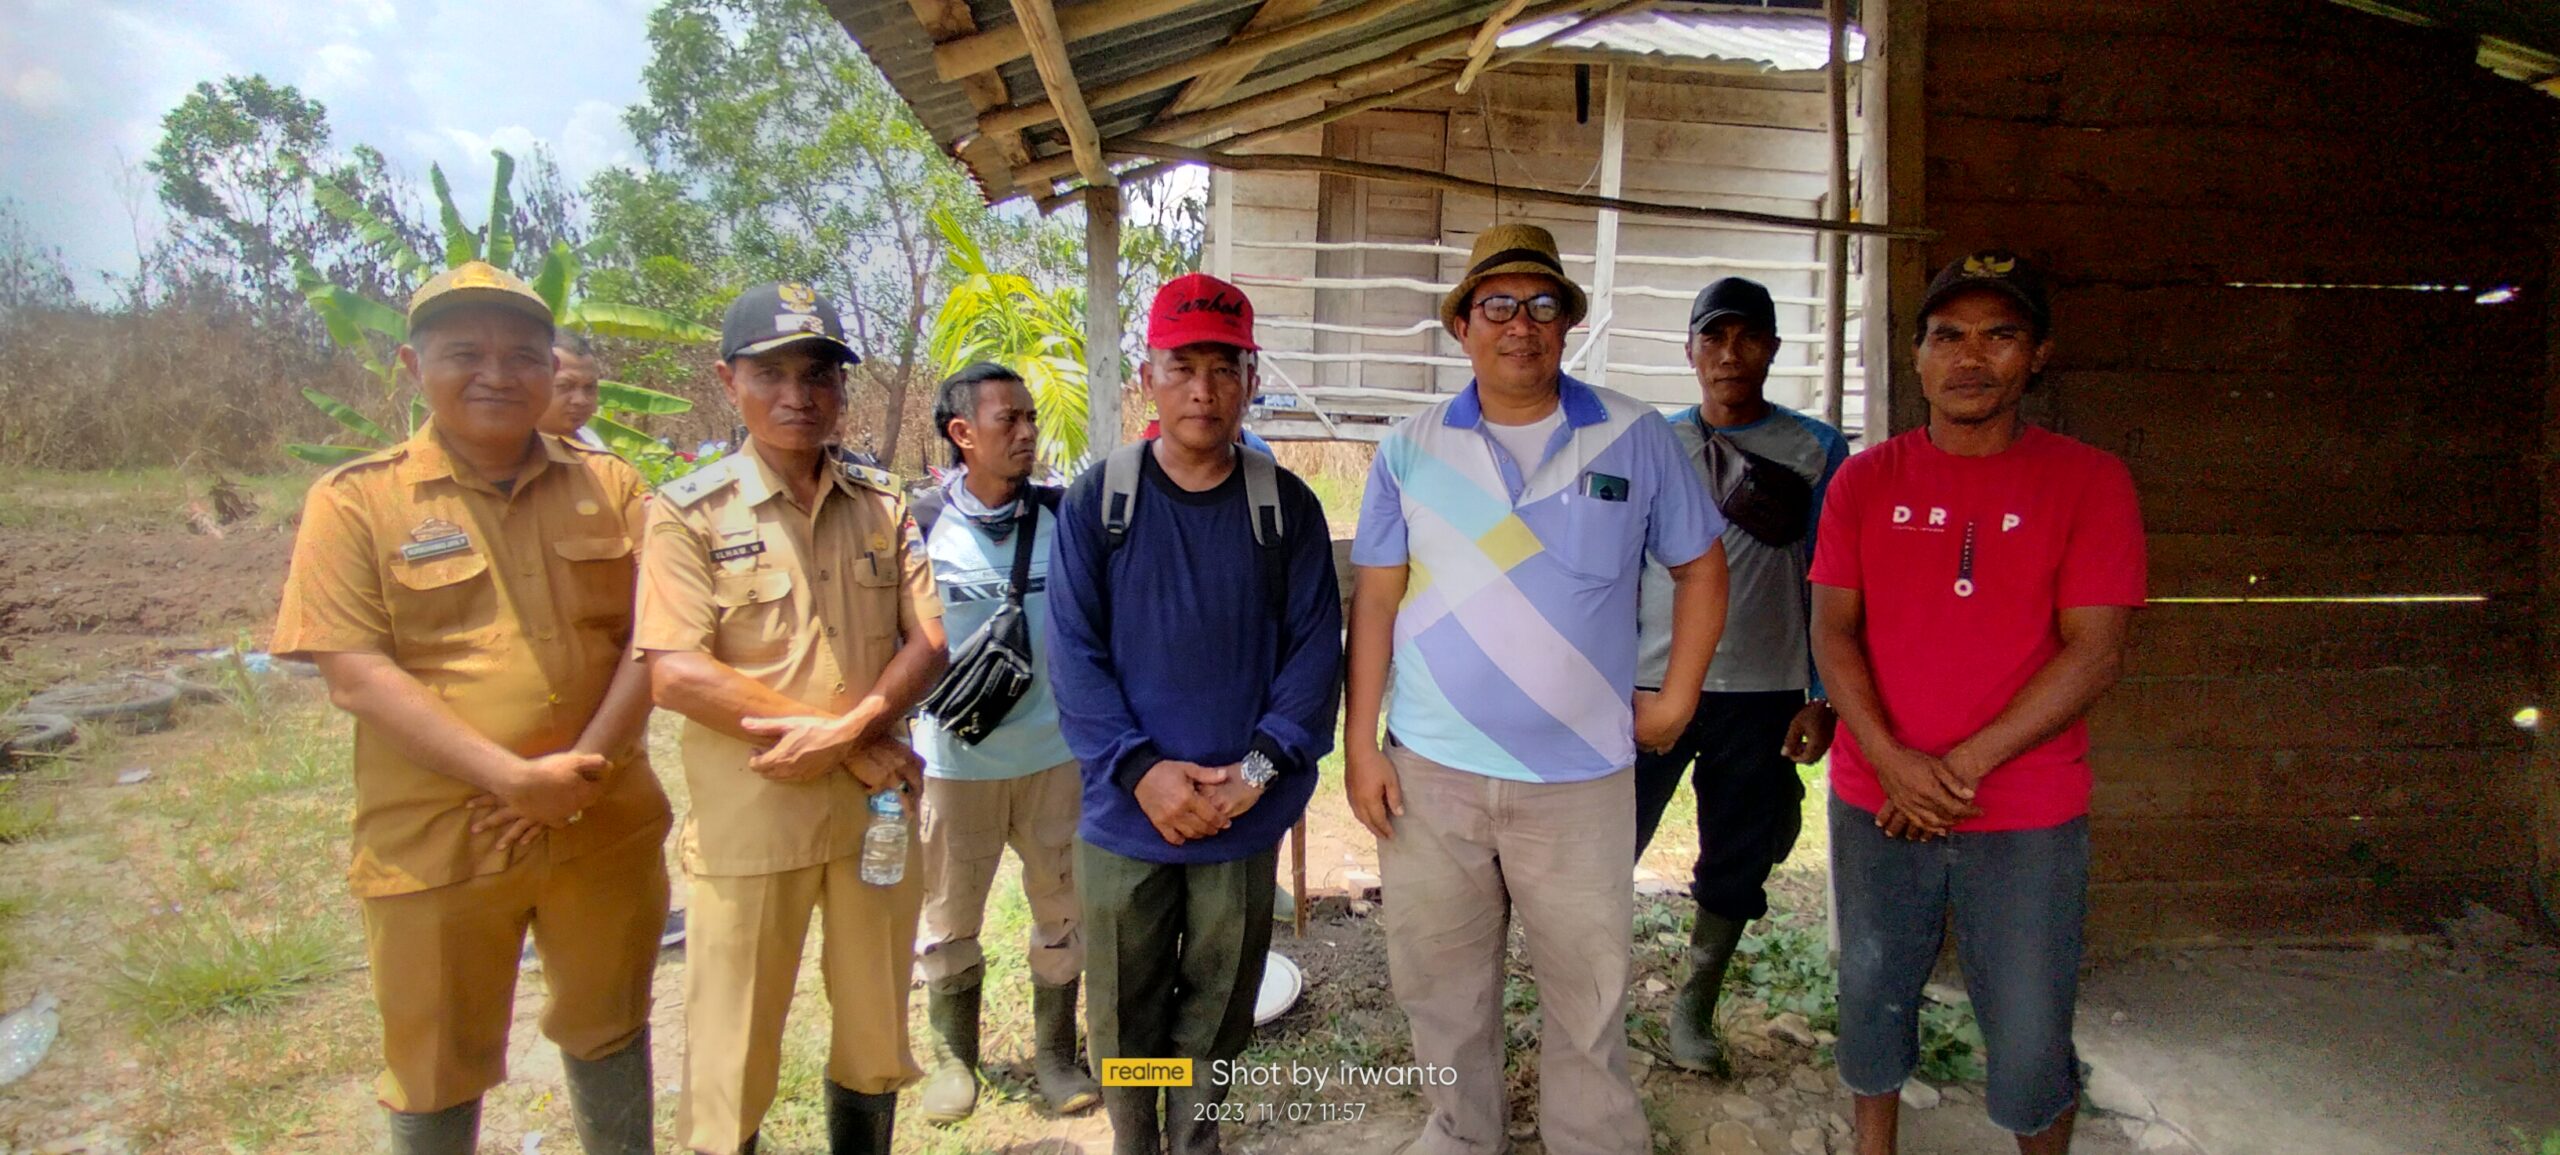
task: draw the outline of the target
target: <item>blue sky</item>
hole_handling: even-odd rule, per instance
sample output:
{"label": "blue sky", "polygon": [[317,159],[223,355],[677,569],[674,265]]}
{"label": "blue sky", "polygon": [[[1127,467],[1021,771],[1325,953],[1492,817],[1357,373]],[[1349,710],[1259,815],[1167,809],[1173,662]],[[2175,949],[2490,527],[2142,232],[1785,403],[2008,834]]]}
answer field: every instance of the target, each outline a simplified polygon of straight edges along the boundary
{"label": "blue sky", "polygon": [[129,272],[136,262],[132,203],[151,230],[159,215],[148,174],[139,170],[159,136],[159,119],[199,81],[254,72],[297,87],[326,104],[338,146],[370,143],[422,186],[429,162],[441,163],[458,190],[487,189],[493,145],[523,156],[534,141],[548,142],[573,184],[604,167],[638,161],[619,115],[638,97],[650,0],[0,0],[0,197],[11,198],[37,238],[61,248],[87,292],[98,291],[97,271]]}

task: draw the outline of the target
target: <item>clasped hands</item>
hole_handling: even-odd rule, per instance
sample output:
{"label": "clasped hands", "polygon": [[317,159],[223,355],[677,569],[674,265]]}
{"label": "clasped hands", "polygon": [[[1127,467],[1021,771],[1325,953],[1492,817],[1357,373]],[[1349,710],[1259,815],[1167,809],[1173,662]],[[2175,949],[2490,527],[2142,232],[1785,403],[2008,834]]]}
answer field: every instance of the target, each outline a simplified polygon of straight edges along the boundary
{"label": "clasped hands", "polygon": [[1175,760],[1155,762],[1133,790],[1138,804],[1163,839],[1175,846],[1218,834],[1259,801],[1264,789],[1244,783],[1241,764],[1210,766]]}

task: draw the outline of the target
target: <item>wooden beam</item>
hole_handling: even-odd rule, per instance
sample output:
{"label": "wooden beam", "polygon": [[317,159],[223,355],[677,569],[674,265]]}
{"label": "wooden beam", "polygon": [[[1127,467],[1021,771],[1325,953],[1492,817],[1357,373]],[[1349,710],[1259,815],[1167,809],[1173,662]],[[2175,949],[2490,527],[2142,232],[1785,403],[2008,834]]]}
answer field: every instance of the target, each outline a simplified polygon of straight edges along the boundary
{"label": "wooden beam", "polygon": [[[1614,209],[1600,209],[1596,219],[1595,268],[1589,290],[1602,318],[1591,333],[1585,349],[1586,372],[1582,375],[1592,384],[1606,386],[1610,350],[1609,329],[1615,321],[1610,299],[1615,280],[1620,213]],[[1600,168],[1600,196],[1615,199],[1622,194],[1628,97],[1626,65],[1612,65],[1605,72],[1603,104],[1603,135]]]}
{"label": "wooden beam", "polygon": [[1011,0],[1019,25],[1029,38],[1035,67],[1067,133],[1077,170],[1091,186],[1110,186],[1116,183],[1099,147],[1100,137],[1073,73],[1066,40],[1050,0]]}
{"label": "wooden beam", "polygon": [[[1830,184],[1828,214],[1833,221],[1850,220],[1850,190],[1847,85],[1848,63],[1845,52],[1846,0],[1824,0],[1829,39],[1826,78],[1829,100]],[[1825,353],[1822,402],[1825,420],[1836,429],[1842,425],[1845,402],[1846,319],[1849,236],[1835,231],[1825,238],[1827,265],[1825,295]]]}
{"label": "wooden beam", "polygon": [[[1256,36],[1241,37],[1217,49],[1186,60],[1155,68],[1129,79],[1105,85],[1083,96],[1089,106],[1105,107],[1180,83],[1237,61],[1262,57],[1356,28],[1393,14],[1405,6],[1407,0],[1371,0],[1355,7]],[[991,111],[980,118],[979,132],[1013,131],[1061,120],[1060,109],[1051,99]]]}
{"label": "wooden beam", "polygon": [[[1150,126],[1129,135],[1131,140],[1187,144],[1256,113],[1315,96],[1317,90],[1332,91],[1341,73]],[[1258,129],[1219,142],[1222,149],[1242,148],[1438,90],[1449,84],[1456,73],[1444,70],[1399,87],[1323,108],[1314,113]],[[1530,44],[1500,53],[1492,67],[1509,67],[1543,54],[1556,42],[1594,24],[1625,13],[1651,7],[1657,0],[1623,0]],[[1024,183],[1061,177],[1073,171],[1069,158],[1054,157],[1030,163],[1016,177]],[[1449,51],[1467,35],[1463,32],[1409,50],[1402,55],[1428,59],[1420,54]],[[1371,76],[1411,69],[1411,63],[1360,66],[1347,71]],[[1588,0],[1563,0],[1538,10],[1535,18],[1578,9]]]}
{"label": "wooden beam", "polygon": [[1088,281],[1086,307],[1086,353],[1088,425],[1087,459],[1098,460],[1119,444],[1121,433],[1120,407],[1122,378],[1122,360],[1119,305],[1121,279],[1118,256],[1120,236],[1120,190],[1115,187],[1090,187],[1085,196]]}
{"label": "wooden beam", "polygon": [[[1031,54],[1023,24],[1017,23],[975,32],[938,43],[934,51],[938,79],[948,82],[973,74],[988,71]],[[1163,16],[1187,6],[1192,0],[1092,0],[1057,11],[1058,24],[1070,42]]]}
{"label": "wooden beam", "polygon": [[1934,231],[1920,228],[1892,227],[1857,221],[1839,222],[1787,215],[1639,201],[1561,191],[1501,185],[1415,168],[1295,154],[1238,154],[1142,141],[1114,141],[1105,146],[1107,153],[1205,165],[1237,171],[1321,172],[1357,179],[1413,184],[1473,195],[1619,211],[1675,219],[1741,223],[1820,232],[1836,231],[1919,240],[1934,239]]}
{"label": "wooden beam", "polygon": [[1469,46],[1466,65],[1455,83],[1454,90],[1461,95],[1469,91],[1475,79],[1488,65],[1498,45],[1500,36],[1508,23],[1526,7],[1527,0],[1509,0],[1504,6],[1485,21]]}
{"label": "wooden beam", "polygon": [[[1173,102],[1159,115],[1160,119],[1208,107],[1248,76],[1263,58],[1255,57],[1219,67],[1191,80]],[[1253,16],[1238,34],[1245,35],[1266,31],[1301,16],[1316,6],[1317,0],[1264,0]]]}
{"label": "wooden beam", "polygon": [[[1907,225],[1927,219],[1926,84],[1929,0],[1884,0],[1882,21],[1867,26],[1872,38],[1881,28],[1883,105],[1868,110],[1871,119],[1881,114],[1884,124],[1879,169],[1886,177],[1888,220]],[[1929,246],[1912,242],[1887,245],[1881,276],[1869,275],[1871,306],[1865,311],[1874,327],[1862,347],[1889,361],[1885,405],[1868,397],[1867,443],[1926,424],[1926,410],[1912,358],[1912,320],[1903,314],[1917,307],[1932,273]],[[1878,40],[1871,39],[1869,52],[1877,52]]]}
{"label": "wooden beam", "polygon": [[[965,0],[910,0],[910,8],[929,37],[938,42],[975,34],[979,29]],[[992,70],[959,79],[975,110],[1008,106],[1013,102],[1003,78]],[[978,137],[995,149],[1002,164],[1008,169],[1017,169],[1030,162],[1031,154],[1021,132]],[[982,178],[990,165],[978,163],[983,157],[964,157]],[[990,194],[1000,199],[1012,190],[989,187]]]}

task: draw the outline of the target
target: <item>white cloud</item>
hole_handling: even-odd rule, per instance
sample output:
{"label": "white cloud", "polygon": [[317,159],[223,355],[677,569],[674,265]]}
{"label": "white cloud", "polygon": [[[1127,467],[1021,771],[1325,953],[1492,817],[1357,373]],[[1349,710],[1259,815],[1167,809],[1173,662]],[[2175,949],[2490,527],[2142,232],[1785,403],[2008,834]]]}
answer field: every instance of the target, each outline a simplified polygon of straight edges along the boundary
{"label": "white cloud", "polygon": [[423,188],[428,164],[440,162],[466,205],[485,197],[492,171],[491,146],[525,157],[538,139],[549,144],[573,185],[608,165],[631,162],[637,150],[619,122],[622,108],[637,98],[650,0],[232,0],[217,4],[148,0],[0,0],[7,32],[0,34],[0,196],[15,199],[32,229],[83,268],[130,269],[133,237],[119,183],[157,144],[160,118],[198,83],[254,72],[295,85],[326,104],[338,145],[373,144]]}
{"label": "white cloud", "polygon": [[45,116],[64,110],[72,104],[71,89],[60,73],[49,67],[36,66],[17,71],[0,81],[0,89],[19,110],[30,115]]}

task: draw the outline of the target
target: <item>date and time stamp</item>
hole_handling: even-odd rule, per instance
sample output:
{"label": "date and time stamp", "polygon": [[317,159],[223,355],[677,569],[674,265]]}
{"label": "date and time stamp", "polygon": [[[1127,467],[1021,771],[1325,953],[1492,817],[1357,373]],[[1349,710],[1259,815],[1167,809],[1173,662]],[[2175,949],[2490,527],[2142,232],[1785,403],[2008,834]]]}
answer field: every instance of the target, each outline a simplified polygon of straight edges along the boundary
{"label": "date and time stamp", "polygon": [[[1455,1068],[1428,1065],[1374,1066],[1359,1064],[1252,1063],[1239,1060],[1217,1060],[1201,1065],[1189,1059],[1110,1059],[1099,1062],[1100,1081],[1106,1086],[1221,1087],[1229,1092],[1222,1101],[1186,1105],[1197,1117],[1188,1121],[1247,1125],[1348,1123],[1368,1118],[1369,1102],[1356,1096],[1362,1091],[1453,1085]],[[1329,1092],[1350,1094],[1348,1101],[1300,1096],[1322,1096]]]}

